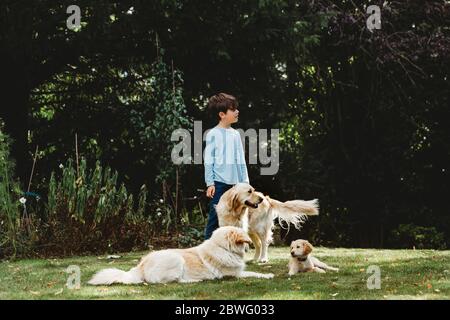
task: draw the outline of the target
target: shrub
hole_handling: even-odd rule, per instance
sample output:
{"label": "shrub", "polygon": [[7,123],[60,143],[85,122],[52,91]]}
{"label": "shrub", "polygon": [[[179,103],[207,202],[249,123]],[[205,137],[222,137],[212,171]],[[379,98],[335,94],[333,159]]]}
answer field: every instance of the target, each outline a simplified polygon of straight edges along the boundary
{"label": "shrub", "polygon": [[[145,185],[142,186],[136,203],[123,184],[118,185],[118,174],[107,167],[103,169],[98,161],[93,170],[88,170],[86,161],[82,159],[77,170],[70,158],[59,174],[52,172],[49,182],[47,196],[45,200],[28,199],[24,204],[19,201],[20,196],[24,199],[17,183],[12,179],[13,163],[9,158],[9,141],[0,128],[0,203],[0,258],[35,255],[56,256],[89,253],[98,253],[124,251],[148,248],[154,233],[159,231],[154,224],[154,217],[148,215],[147,190]],[[35,205],[26,206],[32,204],[33,200]]]}
{"label": "shrub", "polygon": [[8,135],[3,132],[3,123],[0,118],[0,258],[5,255],[14,256],[24,250],[26,240],[21,237],[21,232],[24,225],[20,212],[19,202],[20,194],[20,189],[18,184],[14,179],[14,163],[10,157],[10,152],[9,152],[11,141]]}
{"label": "shrub", "polygon": [[118,172],[112,172],[110,168],[103,168],[98,161],[93,170],[88,170],[86,162],[83,158],[80,162],[78,173],[71,159],[65,166],[61,166],[62,172],[59,178],[53,171],[49,183],[46,215],[41,225],[42,231],[36,248],[48,254],[60,254],[64,255],[77,253],[115,251],[147,248],[153,231],[150,217],[145,217],[147,193],[146,186],[142,185],[136,206],[133,199],[133,195],[128,193],[123,183],[118,187]]}
{"label": "shrub", "polygon": [[200,244],[204,239],[204,235],[201,229],[193,226],[189,226],[185,228],[184,228],[183,232],[178,238],[178,245],[181,247],[192,247]]}
{"label": "shrub", "polygon": [[413,224],[401,224],[398,228],[392,231],[391,241],[402,248],[410,248],[414,247],[418,249],[446,249],[447,245],[446,244],[444,235],[442,232],[438,232],[435,227],[429,227],[417,226]]}

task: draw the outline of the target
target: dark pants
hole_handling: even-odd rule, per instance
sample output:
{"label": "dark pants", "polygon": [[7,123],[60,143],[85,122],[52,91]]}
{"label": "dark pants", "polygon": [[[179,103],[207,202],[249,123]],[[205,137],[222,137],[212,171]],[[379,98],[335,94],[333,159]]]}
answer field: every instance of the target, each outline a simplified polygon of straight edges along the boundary
{"label": "dark pants", "polygon": [[233,185],[229,185],[221,182],[216,181],[214,182],[215,188],[215,192],[213,197],[211,201],[210,200],[210,205],[208,217],[208,220],[205,232],[205,240],[209,239],[212,235],[213,231],[219,227],[217,214],[216,211],[215,207],[218,203],[220,199],[221,196],[228,190],[233,187]]}

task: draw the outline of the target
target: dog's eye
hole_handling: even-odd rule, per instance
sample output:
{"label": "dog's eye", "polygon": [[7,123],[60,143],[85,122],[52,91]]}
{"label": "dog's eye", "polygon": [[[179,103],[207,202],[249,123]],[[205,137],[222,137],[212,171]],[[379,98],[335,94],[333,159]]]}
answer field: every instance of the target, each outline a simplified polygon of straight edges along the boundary
{"label": "dog's eye", "polygon": [[251,189],[250,191],[249,189],[248,193],[252,193]]}
{"label": "dog's eye", "polygon": [[297,248],[300,248],[298,245]]}

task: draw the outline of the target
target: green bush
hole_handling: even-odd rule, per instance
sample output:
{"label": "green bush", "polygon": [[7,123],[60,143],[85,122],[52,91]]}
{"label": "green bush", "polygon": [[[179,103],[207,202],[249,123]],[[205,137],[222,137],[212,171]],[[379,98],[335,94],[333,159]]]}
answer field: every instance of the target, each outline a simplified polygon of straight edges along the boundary
{"label": "green bush", "polygon": [[18,184],[14,179],[14,163],[10,157],[10,147],[11,141],[8,135],[3,132],[3,123],[0,118],[0,258],[5,255],[14,256],[23,251],[26,246],[26,238],[23,238],[21,232],[24,225],[20,210],[21,205],[19,201],[20,195],[20,189]]}
{"label": "green bush", "polygon": [[183,229],[183,233],[178,238],[178,245],[181,247],[192,247],[197,245],[201,243],[204,239],[204,235],[201,229],[193,226],[189,226]]}
{"label": "green bush", "polygon": [[[166,180],[170,180],[174,178],[177,166],[172,163],[171,156],[171,152],[175,142],[171,140],[172,133],[176,130],[182,128],[189,129],[192,125],[192,120],[187,113],[187,108],[183,99],[183,81],[181,73],[176,70],[171,70],[170,66],[163,62],[162,59],[156,59],[158,60],[151,64],[146,72],[149,76],[148,81],[142,85],[137,93],[141,98],[141,100],[129,102],[129,115],[131,131],[135,132],[137,142],[140,149],[144,152],[139,160],[143,162],[147,170],[155,173],[155,183],[160,183]],[[179,170],[183,167],[178,166]]]}
{"label": "green bush", "polygon": [[93,170],[88,170],[86,161],[82,159],[79,166],[79,173],[72,160],[68,160],[65,166],[61,166],[62,173],[58,175],[52,172],[49,184],[46,215],[41,222],[42,231],[36,247],[38,251],[53,255],[62,255],[91,252],[122,251],[147,248],[153,232],[153,228],[150,217],[145,216],[147,205],[147,191],[144,184],[141,188],[137,203],[133,199],[133,195],[129,193],[123,184],[118,186],[118,172],[112,172],[110,168],[103,168],[98,161]]}
{"label": "green bush", "polygon": [[88,170],[86,161],[82,158],[78,169],[70,158],[65,165],[60,165],[61,173],[52,173],[49,180],[47,198],[39,201],[27,199],[26,203],[18,184],[13,179],[13,163],[9,157],[9,139],[0,128],[0,208],[0,258],[37,255],[56,256],[89,253],[98,253],[124,251],[149,248],[151,238],[159,231],[155,226],[153,217],[148,215],[147,190],[145,185],[142,186],[136,203],[123,184],[118,185],[118,173],[103,167],[97,162],[93,170]]}
{"label": "green bush", "polygon": [[[60,165],[59,172],[52,172],[48,181],[46,196],[32,197],[23,194],[18,183],[13,179],[14,164],[9,155],[10,139],[4,133],[0,124],[0,258],[12,258],[18,256],[63,256],[76,254],[127,251],[138,249],[147,249],[156,236],[169,235],[175,224],[177,218],[171,205],[165,203],[163,199],[148,201],[148,190],[144,184],[141,188],[136,202],[123,184],[118,184],[118,174],[107,167],[103,168],[98,160],[93,169],[89,169],[85,159],[81,159],[78,167],[70,158],[65,165]],[[199,223],[198,215],[182,210],[177,226],[183,228],[183,235],[176,239],[179,246],[192,246],[202,241],[202,231],[192,226]]]}
{"label": "green bush", "polygon": [[401,224],[398,228],[392,231],[391,241],[397,246],[403,248],[412,248],[414,247],[418,249],[446,249],[446,244],[444,235],[442,232],[438,232],[435,227],[429,227],[417,226],[413,224]]}

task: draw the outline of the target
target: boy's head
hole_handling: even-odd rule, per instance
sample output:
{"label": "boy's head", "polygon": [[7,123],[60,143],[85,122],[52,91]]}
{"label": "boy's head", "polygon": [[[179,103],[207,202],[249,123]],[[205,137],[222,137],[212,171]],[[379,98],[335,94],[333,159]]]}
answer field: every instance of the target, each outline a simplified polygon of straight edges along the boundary
{"label": "boy's head", "polygon": [[234,123],[238,121],[238,116],[239,112],[237,109],[238,107],[238,103],[235,97],[231,95],[223,93],[219,93],[209,98],[208,105],[207,107],[210,115],[219,121],[225,122],[226,124],[230,124]]}

